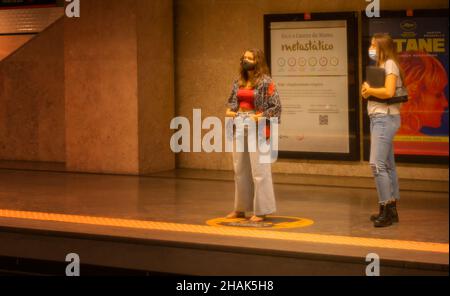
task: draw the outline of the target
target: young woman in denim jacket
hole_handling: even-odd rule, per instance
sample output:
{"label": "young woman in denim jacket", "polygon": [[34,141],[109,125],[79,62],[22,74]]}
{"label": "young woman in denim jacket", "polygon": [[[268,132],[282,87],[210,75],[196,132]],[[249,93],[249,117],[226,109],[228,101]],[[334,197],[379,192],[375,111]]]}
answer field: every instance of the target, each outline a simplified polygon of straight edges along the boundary
{"label": "young woman in denim jacket", "polygon": [[[253,119],[257,125],[259,120],[266,118],[266,126],[264,134],[267,140],[270,140],[270,133],[268,121],[271,118],[277,118],[276,121],[280,124],[281,105],[277,89],[270,76],[263,52],[258,49],[250,49],[245,51],[241,58],[239,71],[240,77],[234,81],[231,93],[226,104],[228,108],[226,112],[227,117],[240,117]],[[266,217],[266,215],[274,213],[276,209],[271,170],[271,163],[262,163],[258,160],[260,154],[257,147],[255,152],[248,152],[248,148],[246,147],[244,152],[238,152],[233,149],[233,164],[235,175],[235,200],[234,211],[229,214],[226,218],[245,218],[245,212],[254,212],[254,215],[249,220],[253,222],[262,222]],[[244,144],[247,146],[247,130],[245,130]]]}
{"label": "young woman in denim jacket", "polygon": [[[392,225],[393,222],[399,222],[396,204],[400,198],[398,179],[394,155],[393,139],[401,124],[400,111],[401,103],[389,104],[382,102],[369,100],[367,108],[370,119],[371,140],[370,159],[370,164],[375,180],[379,202],[379,213],[371,216],[371,221],[373,221],[375,227],[384,227]],[[375,34],[372,39],[369,54],[370,58],[376,61],[376,65],[385,69],[385,87],[373,88],[366,82],[363,83],[361,91],[363,99],[367,99],[373,97],[380,99],[388,99],[405,95],[405,89],[403,86],[403,75],[399,65],[396,51],[396,47],[391,37],[386,34]]]}

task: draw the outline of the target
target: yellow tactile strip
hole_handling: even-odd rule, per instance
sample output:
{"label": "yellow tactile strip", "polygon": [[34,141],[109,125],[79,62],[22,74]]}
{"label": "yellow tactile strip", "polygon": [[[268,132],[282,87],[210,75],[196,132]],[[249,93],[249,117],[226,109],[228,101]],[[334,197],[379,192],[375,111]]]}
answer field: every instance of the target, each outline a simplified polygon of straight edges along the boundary
{"label": "yellow tactile strip", "polygon": [[235,236],[266,239],[296,241],[302,242],[367,247],[397,249],[411,251],[418,251],[442,253],[449,253],[449,244],[384,239],[342,236],[304,233],[281,232],[277,231],[244,229],[231,227],[215,227],[200,225],[160,222],[114,218],[87,216],[35,212],[0,209],[0,217],[59,222],[86,224],[91,225],[141,229],[196,233],[237,237]]}

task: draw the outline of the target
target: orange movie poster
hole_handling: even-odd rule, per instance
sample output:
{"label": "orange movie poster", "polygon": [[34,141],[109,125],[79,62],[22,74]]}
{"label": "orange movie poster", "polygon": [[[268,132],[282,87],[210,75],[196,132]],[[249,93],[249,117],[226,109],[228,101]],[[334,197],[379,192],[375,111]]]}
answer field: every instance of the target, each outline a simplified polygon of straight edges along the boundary
{"label": "orange movie poster", "polygon": [[401,67],[404,72],[406,86],[408,90],[409,101],[401,106],[402,125],[395,139],[395,153],[407,155],[448,156],[449,152],[448,135],[448,17],[423,18],[406,17],[375,20],[370,23],[371,34],[378,32],[389,32],[395,41],[399,55]]}

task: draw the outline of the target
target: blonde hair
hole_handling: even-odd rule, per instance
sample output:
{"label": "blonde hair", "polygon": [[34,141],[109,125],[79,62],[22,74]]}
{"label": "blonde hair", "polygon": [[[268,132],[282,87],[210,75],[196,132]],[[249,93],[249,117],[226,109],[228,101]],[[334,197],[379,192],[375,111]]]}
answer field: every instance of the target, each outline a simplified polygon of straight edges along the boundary
{"label": "blonde hair", "polygon": [[373,37],[377,46],[377,66],[384,64],[388,59],[393,60],[399,69],[401,79],[404,84],[404,73],[400,65],[397,53],[395,44],[393,40],[390,35],[381,33],[376,33]]}

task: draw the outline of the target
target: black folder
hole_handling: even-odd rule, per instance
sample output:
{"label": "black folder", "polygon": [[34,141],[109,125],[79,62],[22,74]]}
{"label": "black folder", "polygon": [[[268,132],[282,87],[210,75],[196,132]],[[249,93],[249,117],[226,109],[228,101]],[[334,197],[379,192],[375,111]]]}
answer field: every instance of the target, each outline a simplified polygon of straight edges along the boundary
{"label": "black folder", "polygon": [[[385,69],[380,67],[372,66],[367,66],[366,69],[366,80],[370,87],[377,88],[386,86],[385,85]],[[382,103],[385,103],[389,105],[399,103],[407,102],[408,100],[408,96],[406,95],[407,96],[394,97],[390,99],[380,99],[372,96],[368,97],[369,102],[370,101],[374,101]]]}
{"label": "black folder", "polygon": [[377,88],[384,87],[385,83],[385,72],[384,68],[382,68],[374,66],[367,66],[366,69],[366,80],[370,87]]}

